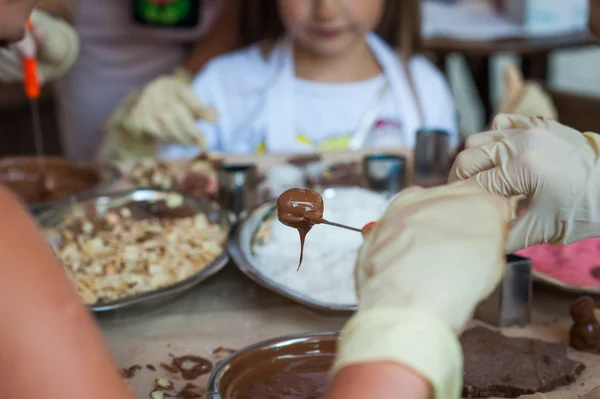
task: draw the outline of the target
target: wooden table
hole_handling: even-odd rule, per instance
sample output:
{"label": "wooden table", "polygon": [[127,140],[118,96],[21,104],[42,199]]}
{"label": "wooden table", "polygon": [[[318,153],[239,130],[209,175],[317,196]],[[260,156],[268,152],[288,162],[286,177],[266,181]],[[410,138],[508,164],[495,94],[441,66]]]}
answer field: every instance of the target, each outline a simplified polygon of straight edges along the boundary
{"label": "wooden table", "polygon": [[[217,361],[212,355],[215,348],[222,347],[238,349],[265,339],[290,334],[339,330],[349,316],[317,313],[265,289],[250,281],[231,262],[225,269],[184,296],[164,305],[142,310],[122,311],[101,315],[99,321],[105,338],[119,366],[125,368],[138,364],[142,369],[129,381],[138,398],[147,398],[152,390],[154,378],[166,375],[159,365],[170,360],[170,354],[177,356],[193,354]],[[554,342],[567,341],[570,322],[568,307],[572,298],[544,292],[536,291],[533,300],[532,323],[524,328],[515,327],[502,329],[503,333],[510,336],[526,336]],[[569,387],[570,391],[582,394],[600,385],[600,356],[569,351],[569,356],[586,364],[588,368],[578,380]],[[257,156],[230,156],[227,162],[254,162],[262,170],[279,163],[284,159],[285,155]],[[327,154],[329,159],[343,160],[359,154],[341,153]],[[199,386],[205,386],[208,374],[192,382]],[[130,186],[125,182],[121,182],[108,191],[123,189]],[[174,381],[179,389],[184,385],[184,381]],[[400,151],[405,156],[410,157],[410,152]],[[183,159],[175,165],[185,165]]]}
{"label": "wooden table", "polygon": [[549,57],[553,51],[579,48],[596,44],[596,39],[588,32],[577,33],[533,38],[497,40],[491,41],[471,41],[442,38],[430,38],[425,41],[425,50],[432,55],[436,63],[441,70],[446,72],[446,62],[449,55],[454,54],[461,54],[466,61],[473,78],[483,105],[486,121],[490,121],[493,116],[493,110],[490,95],[490,66],[492,57],[498,53],[512,53],[518,55],[523,59],[521,67],[525,78],[547,83],[549,75]]}

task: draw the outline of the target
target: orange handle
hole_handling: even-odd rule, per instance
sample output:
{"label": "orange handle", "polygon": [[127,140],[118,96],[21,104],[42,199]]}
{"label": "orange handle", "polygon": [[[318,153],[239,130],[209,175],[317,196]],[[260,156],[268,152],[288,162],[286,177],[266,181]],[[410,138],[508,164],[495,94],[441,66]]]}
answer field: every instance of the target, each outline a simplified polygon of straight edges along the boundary
{"label": "orange handle", "polygon": [[377,223],[373,221],[366,224],[362,227],[361,232],[364,238],[367,234],[368,234]]}
{"label": "orange handle", "polygon": [[[31,99],[35,99],[39,98],[41,92],[40,85],[38,80],[37,67],[37,60],[33,57],[26,57],[23,62],[24,82],[24,88],[26,96]],[[27,27],[31,32],[31,21],[30,18],[27,22]]]}
{"label": "orange handle", "polygon": [[41,92],[37,74],[37,63],[36,59],[31,57],[26,57],[23,62],[24,74],[24,87],[26,96],[31,99],[35,99],[39,98]]}

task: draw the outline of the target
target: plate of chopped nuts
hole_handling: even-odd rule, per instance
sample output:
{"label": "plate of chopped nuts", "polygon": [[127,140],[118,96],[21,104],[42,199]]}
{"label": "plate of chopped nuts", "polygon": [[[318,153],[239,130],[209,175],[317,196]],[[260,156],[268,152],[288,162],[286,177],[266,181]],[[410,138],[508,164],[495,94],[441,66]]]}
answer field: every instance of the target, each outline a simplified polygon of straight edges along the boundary
{"label": "plate of chopped nuts", "polygon": [[214,202],[176,192],[147,189],[138,189],[130,191],[96,197],[53,209],[41,215],[39,221],[54,252],[64,265],[67,274],[74,283],[83,302],[95,312],[111,311],[147,302],[166,301],[186,292],[222,269],[229,260],[226,249],[227,240],[234,217]]}

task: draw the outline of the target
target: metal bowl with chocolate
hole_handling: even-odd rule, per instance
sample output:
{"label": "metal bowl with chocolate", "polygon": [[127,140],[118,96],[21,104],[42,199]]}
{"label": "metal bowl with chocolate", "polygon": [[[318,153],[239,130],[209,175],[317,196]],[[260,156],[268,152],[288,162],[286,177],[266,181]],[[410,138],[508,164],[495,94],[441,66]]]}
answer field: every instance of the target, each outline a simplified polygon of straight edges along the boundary
{"label": "metal bowl with chocolate", "polygon": [[[576,397],[589,390],[581,377],[586,366],[580,361],[570,359],[565,342],[550,342],[524,337],[510,337],[484,326],[473,326],[461,334],[460,341],[464,358],[464,364],[462,398],[515,398],[540,392],[547,393],[559,389],[563,394],[566,386]],[[321,399],[325,397],[328,373],[334,361],[338,336],[337,331],[286,336],[272,339],[249,346],[229,356],[214,369],[208,381],[208,399]]]}
{"label": "metal bowl with chocolate", "polygon": [[334,360],[338,333],[334,332],[325,332],[287,336],[264,341],[240,350],[223,361],[213,370],[208,383],[208,399],[286,399],[293,398],[320,399],[324,398],[327,382],[327,374]]}
{"label": "metal bowl with chocolate", "polygon": [[120,171],[115,167],[108,164],[79,164],[60,157],[52,157],[17,156],[0,158],[0,182],[16,193],[29,207],[33,212],[38,213],[66,202],[81,199],[88,195],[92,195],[114,183],[120,178]]}
{"label": "metal bowl with chocolate", "polygon": [[233,217],[215,203],[173,191],[147,190],[139,189],[94,198],[56,208],[41,215],[40,223],[54,251],[64,265],[67,273],[76,287],[83,302],[96,312],[109,311],[144,303],[153,305],[165,301],[185,292],[221,270],[227,263],[226,243]]}

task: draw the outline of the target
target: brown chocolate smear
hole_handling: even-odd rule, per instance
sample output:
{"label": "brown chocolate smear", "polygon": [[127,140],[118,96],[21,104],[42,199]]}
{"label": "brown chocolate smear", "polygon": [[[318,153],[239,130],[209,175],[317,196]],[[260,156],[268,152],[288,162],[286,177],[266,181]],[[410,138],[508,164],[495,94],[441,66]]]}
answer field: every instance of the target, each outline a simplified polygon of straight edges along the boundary
{"label": "brown chocolate smear", "polygon": [[308,189],[293,188],[286,191],[280,195],[277,201],[277,215],[280,222],[285,225],[294,228],[298,230],[300,238],[301,248],[300,258],[298,267],[298,271],[302,262],[305,238],[313,225],[320,223],[323,219],[324,205],[322,197],[316,191]]}
{"label": "brown chocolate smear", "polygon": [[171,364],[163,363],[160,364],[160,365],[162,369],[172,374],[176,374],[180,372],[179,371],[178,368]]}
{"label": "brown chocolate smear", "polygon": [[584,296],[576,299],[570,306],[570,312],[573,324],[569,332],[569,342],[570,346],[579,351],[588,352],[598,354],[600,353],[600,326],[594,312],[596,306],[595,301],[591,296]]}
{"label": "brown chocolate smear", "polygon": [[220,346],[216,348],[210,353],[214,356],[223,355],[221,354],[229,355],[235,353],[237,350]]}
{"label": "brown chocolate smear", "polygon": [[176,395],[177,398],[186,399],[194,399],[201,398],[203,397],[202,390],[199,386],[196,385],[191,383],[187,383]]}
{"label": "brown chocolate smear", "polygon": [[124,368],[120,369],[120,373],[122,377],[126,379],[130,379],[134,377],[137,371],[141,370],[143,368],[139,365],[134,365],[127,368]]}
{"label": "brown chocolate smear", "polygon": [[198,356],[192,355],[186,355],[178,357],[173,357],[171,365],[178,370],[179,373],[184,380],[193,380],[203,375],[207,374],[211,372],[213,367],[212,363],[208,360]]}
{"label": "brown chocolate smear", "polygon": [[476,327],[465,332],[460,339],[464,356],[463,398],[496,397],[514,398],[524,395],[550,391],[558,387],[574,382],[585,368],[585,364],[569,359],[566,355],[567,346],[563,343],[550,343],[538,340],[526,338],[512,338],[482,327]]}
{"label": "brown chocolate smear", "polygon": [[146,367],[148,370],[152,371],[156,371],[156,370],[155,366],[151,364],[147,364]]}
{"label": "brown chocolate smear", "polygon": [[0,182],[16,193],[26,204],[32,204],[62,200],[88,191],[97,186],[102,181],[99,171],[91,166],[83,166],[58,157],[43,157],[42,162],[36,157],[7,157],[0,159]]}

